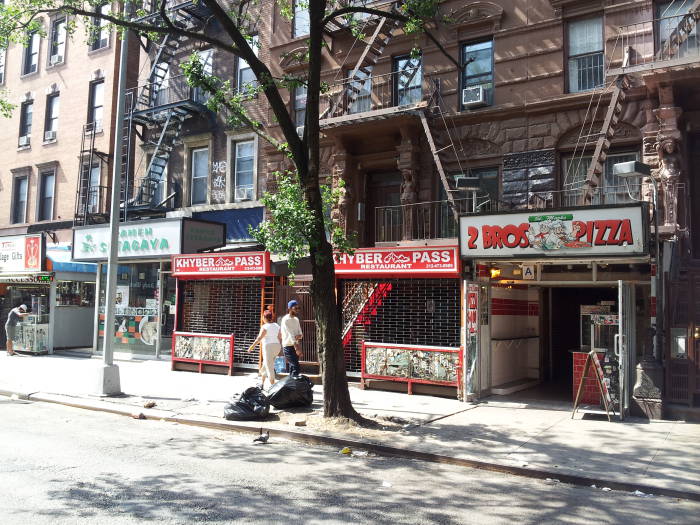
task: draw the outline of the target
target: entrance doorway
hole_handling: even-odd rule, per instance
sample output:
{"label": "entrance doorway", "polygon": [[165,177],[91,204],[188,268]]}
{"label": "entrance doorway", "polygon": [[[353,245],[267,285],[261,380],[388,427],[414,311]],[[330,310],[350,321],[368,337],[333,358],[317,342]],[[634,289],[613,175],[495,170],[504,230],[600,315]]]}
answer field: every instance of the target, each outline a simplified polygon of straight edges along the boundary
{"label": "entrance doorway", "polygon": [[400,173],[373,173],[367,175],[367,194],[366,235],[364,242],[364,246],[374,246],[375,242],[397,241],[402,239],[403,223],[403,216],[401,208],[401,188],[402,178]]}

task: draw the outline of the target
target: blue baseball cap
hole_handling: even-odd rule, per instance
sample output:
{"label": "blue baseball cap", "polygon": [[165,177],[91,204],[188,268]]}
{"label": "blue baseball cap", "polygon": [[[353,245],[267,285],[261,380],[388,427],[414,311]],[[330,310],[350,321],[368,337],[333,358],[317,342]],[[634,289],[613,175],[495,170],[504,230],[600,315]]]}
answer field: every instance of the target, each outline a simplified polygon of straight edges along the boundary
{"label": "blue baseball cap", "polygon": [[293,307],[298,306],[298,301],[293,299],[288,302],[288,309]]}

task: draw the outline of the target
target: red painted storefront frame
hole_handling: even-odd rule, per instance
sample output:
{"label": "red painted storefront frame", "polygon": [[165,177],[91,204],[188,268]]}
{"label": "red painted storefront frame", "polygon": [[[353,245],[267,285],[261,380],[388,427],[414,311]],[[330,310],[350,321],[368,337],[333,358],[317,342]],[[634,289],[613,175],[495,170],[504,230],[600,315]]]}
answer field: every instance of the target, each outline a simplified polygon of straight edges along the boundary
{"label": "red painted storefront frame", "polygon": [[[188,332],[173,331],[172,340],[172,346],[171,353],[172,365],[171,369],[174,370],[176,362],[182,362],[198,364],[198,372],[202,373],[204,365],[226,366],[228,370],[228,375],[232,375],[233,371],[234,351],[234,334],[227,335],[223,334],[212,334]],[[219,361],[201,360],[178,357],[175,356],[175,341],[177,335],[184,336],[206,338],[228,339],[230,346],[230,353],[228,361]]]}

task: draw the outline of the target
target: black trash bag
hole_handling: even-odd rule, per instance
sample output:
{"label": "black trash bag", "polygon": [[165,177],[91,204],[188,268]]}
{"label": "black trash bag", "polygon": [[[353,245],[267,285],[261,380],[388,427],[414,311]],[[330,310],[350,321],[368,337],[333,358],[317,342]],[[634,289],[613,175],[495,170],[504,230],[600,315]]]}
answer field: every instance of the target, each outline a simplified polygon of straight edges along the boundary
{"label": "black trash bag", "polygon": [[310,406],[313,401],[313,384],[307,376],[301,375],[295,376],[291,375],[276,383],[269,389],[267,398],[270,404],[277,409],[281,409],[295,407],[303,407]]}
{"label": "black trash bag", "polygon": [[237,399],[232,399],[232,402],[225,405],[224,410],[224,417],[228,420],[259,420],[264,419],[269,415],[270,405],[268,398],[259,387],[250,387],[243,392]]}

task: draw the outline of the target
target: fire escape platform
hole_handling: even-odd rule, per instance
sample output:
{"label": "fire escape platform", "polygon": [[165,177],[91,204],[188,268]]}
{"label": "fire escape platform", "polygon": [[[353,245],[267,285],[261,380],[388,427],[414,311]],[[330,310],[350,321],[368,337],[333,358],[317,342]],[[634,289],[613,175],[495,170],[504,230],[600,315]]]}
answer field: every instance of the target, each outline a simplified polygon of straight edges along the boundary
{"label": "fire escape platform", "polygon": [[167,113],[173,111],[190,116],[204,113],[209,111],[205,105],[191,100],[175,101],[168,104],[136,110],[132,114],[134,122],[143,125],[149,125],[163,121],[167,118]]}
{"label": "fire escape platform", "polygon": [[408,115],[413,116],[416,110],[426,109],[428,106],[428,101],[423,100],[413,104],[407,105],[389,107],[381,109],[364,112],[338,116],[320,120],[320,126],[322,130],[354,124],[360,124],[389,119],[398,116]]}

